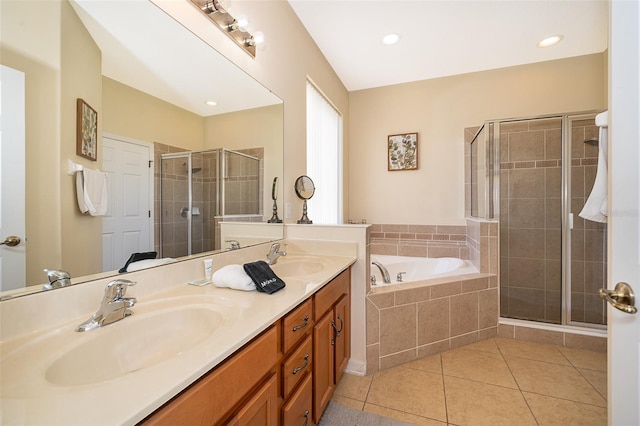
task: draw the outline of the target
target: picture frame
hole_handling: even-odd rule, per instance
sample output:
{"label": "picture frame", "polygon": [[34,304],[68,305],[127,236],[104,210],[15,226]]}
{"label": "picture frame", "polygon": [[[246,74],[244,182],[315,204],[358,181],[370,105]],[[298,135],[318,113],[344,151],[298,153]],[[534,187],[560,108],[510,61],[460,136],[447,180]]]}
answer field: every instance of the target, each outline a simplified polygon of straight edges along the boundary
{"label": "picture frame", "polygon": [[93,161],[97,161],[98,140],[97,131],[98,116],[96,111],[82,99],[78,97],[77,101],[76,136],[77,141],[76,152],[77,155]]}
{"label": "picture frame", "polygon": [[412,133],[406,133],[390,135],[388,137],[388,144],[387,148],[388,154],[388,171],[417,170],[418,168],[418,135],[417,131]]}

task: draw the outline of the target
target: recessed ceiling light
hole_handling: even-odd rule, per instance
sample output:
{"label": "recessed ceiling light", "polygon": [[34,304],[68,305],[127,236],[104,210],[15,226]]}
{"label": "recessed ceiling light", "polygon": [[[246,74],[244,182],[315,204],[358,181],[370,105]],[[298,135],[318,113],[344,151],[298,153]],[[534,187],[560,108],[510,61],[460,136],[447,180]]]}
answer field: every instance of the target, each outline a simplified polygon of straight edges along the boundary
{"label": "recessed ceiling light", "polygon": [[537,46],[542,48],[547,47],[549,47],[558,43],[563,39],[563,35],[556,35],[546,38],[539,42]]}
{"label": "recessed ceiling light", "polygon": [[217,102],[213,101],[206,101],[205,103],[210,106],[216,106],[218,105]]}
{"label": "recessed ceiling light", "polygon": [[389,33],[382,38],[382,43],[386,45],[393,45],[399,42],[400,38],[399,34],[393,33]]}

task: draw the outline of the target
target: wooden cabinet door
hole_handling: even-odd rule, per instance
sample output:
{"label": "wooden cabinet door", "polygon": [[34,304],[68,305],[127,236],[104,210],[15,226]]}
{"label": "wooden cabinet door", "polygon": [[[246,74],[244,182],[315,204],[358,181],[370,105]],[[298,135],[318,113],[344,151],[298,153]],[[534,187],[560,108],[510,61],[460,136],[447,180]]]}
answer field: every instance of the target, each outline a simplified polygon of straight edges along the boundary
{"label": "wooden cabinet door", "polygon": [[334,383],[337,384],[346,368],[350,355],[350,298],[347,294],[335,305],[334,312],[334,344],[335,362]]}
{"label": "wooden cabinet door", "polygon": [[253,396],[243,407],[238,413],[228,424],[231,426],[276,426],[278,414],[278,399],[277,376],[274,374]]}
{"label": "wooden cabinet door", "polygon": [[334,380],[334,348],[332,341],[334,334],[333,323],[333,309],[316,322],[313,335],[314,343],[314,367],[313,371],[314,397],[313,418],[315,423],[317,423],[328,403],[335,387]]}

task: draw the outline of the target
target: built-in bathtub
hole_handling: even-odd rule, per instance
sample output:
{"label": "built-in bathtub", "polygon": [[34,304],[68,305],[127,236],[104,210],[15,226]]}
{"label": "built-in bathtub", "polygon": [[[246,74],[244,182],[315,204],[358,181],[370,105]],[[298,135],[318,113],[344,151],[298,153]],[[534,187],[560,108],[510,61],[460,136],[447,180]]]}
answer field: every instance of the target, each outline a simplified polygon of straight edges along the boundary
{"label": "built-in bathtub", "polygon": [[[370,264],[370,273],[376,277],[376,286],[371,286],[367,296],[367,372],[371,373],[379,370],[483,340],[497,335],[498,305],[497,276],[479,272],[470,261],[454,258],[420,258],[371,254],[370,260],[379,262],[388,269],[391,283],[384,285],[380,271],[376,266]],[[405,272],[400,283],[396,280],[398,272]]]}
{"label": "built-in bathtub", "polygon": [[435,258],[416,257],[381,255],[371,255],[371,262],[376,261],[383,265],[389,273],[391,283],[384,283],[382,275],[377,267],[373,265],[371,267],[371,273],[375,278],[375,286],[383,286],[413,283],[420,281],[426,281],[425,285],[432,283],[431,279],[434,278],[479,273],[477,269],[470,261],[451,257]]}

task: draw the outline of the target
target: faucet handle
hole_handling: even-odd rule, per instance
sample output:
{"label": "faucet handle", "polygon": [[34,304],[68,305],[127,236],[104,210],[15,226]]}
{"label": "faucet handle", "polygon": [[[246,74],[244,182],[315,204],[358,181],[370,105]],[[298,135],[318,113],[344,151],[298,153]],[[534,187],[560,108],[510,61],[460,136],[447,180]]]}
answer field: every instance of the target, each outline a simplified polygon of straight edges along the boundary
{"label": "faucet handle", "polygon": [[118,279],[108,282],[105,289],[105,299],[113,300],[119,298],[121,298],[125,295],[127,287],[132,286],[136,284],[136,282],[124,279]]}

